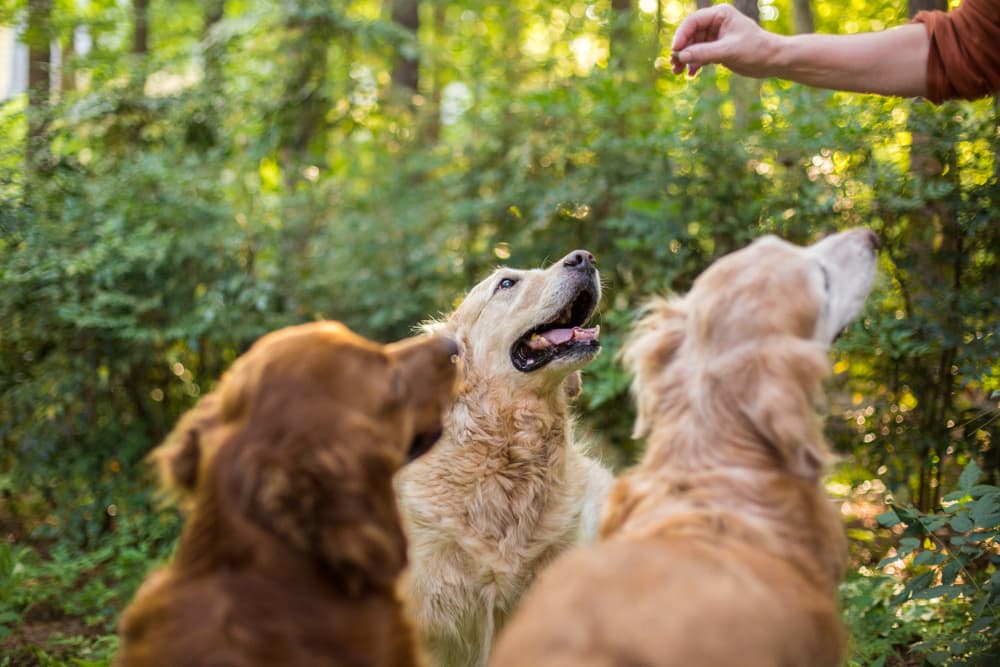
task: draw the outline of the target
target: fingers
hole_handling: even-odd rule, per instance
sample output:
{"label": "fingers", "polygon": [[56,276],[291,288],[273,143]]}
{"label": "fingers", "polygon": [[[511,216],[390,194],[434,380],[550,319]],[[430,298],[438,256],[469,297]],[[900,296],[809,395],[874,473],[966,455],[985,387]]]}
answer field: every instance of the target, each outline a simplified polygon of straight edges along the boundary
{"label": "fingers", "polygon": [[724,38],[718,40],[701,43],[693,44],[675,55],[680,64],[690,67],[699,68],[705,65],[716,63],[726,63],[727,57],[730,50],[729,45],[730,40]]}
{"label": "fingers", "polygon": [[730,13],[737,11],[730,5],[722,4],[699,10],[687,17],[678,28],[672,41],[671,68],[674,74],[681,74],[687,67],[689,76],[694,76],[702,66],[715,62],[719,62],[722,50],[718,48],[718,41],[725,36],[727,27],[731,21]]}
{"label": "fingers", "polygon": [[697,10],[685,19],[675,32],[672,42],[671,50],[675,52],[681,51],[691,44],[717,38],[721,27],[730,12],[736,10],[730,5],[716,5],[708,8]]}

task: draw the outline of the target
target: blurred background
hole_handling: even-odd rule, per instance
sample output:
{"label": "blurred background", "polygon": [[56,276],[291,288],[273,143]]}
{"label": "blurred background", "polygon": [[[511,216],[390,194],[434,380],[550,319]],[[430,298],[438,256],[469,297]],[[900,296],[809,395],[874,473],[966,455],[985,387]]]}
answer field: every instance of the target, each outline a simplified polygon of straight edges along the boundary
{"label": "blurred background", "polygon": [[[496,266],[539,267],[580,246],[596,254],[607,291],[597,316],[606,350],[585,373],[580,429],[619,468],[636,460],[643,444],[629,439],[633,412],[616,354],[640,303],[651,294],[685,290],[711,260],[769,232],[803,244],[843,227],[869,225],[883,240],[880,281],[863,317],[834,347],[827,432],[842,459],[828,485],[841,504],[852,542],[852,571],[841,591],[853,637],[851,665],[986,664],[997,657],[1000,388],[1000,159],[1000,117],[995,100],[942,104],[825,92],[773,80],[758,83],[710,66],[695,79],[671,75],[667,61],[673,30],[700,2],[673,0],[339,0],[0,0],[0,665],[105,665],[115,647],[114,622],[147,571],[170,555],[181,521],[174,510],[158,505],[142,458],[255,338],[279,326],[332,317],[381,342],[408,336],[421,320],[449,311],[466,290]],[[773,32],[848,32],[887,29],[924,8],[948,8],[935,0],[759,0],[735,4]]]}

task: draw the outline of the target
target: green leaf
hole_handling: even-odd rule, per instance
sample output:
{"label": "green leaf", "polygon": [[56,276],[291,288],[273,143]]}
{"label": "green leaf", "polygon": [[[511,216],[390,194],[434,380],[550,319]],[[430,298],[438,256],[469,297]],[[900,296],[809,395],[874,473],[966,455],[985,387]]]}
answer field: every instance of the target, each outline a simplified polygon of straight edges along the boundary
{"label": "green leaf", "polygon": [[1000,524],[1000,497],[992,494],[988,494],[983,496],[972,505],[971,512],[971,516],[977,528],[987,529],[992,528]]}
{"label": "green leaf", "polygon": [[898,605],[904,602],[916,593],[924,591],[933,580],[935,573],[934,571],[929,571],[911,579],[900,593],[893,597],[891,604]]}
{"label": "green leaf", "polygon": [[933,551],[924,550],[919,552],[914,559],[913,564],[916,565],[939,564],[944,560],[944,555]]}
{"label": "green leaf", "polygon": [[959,477],[958,485],[961,490],[969,491],[973,486],[982,476],[982,472],[975,459],[971,459]]}
{"label": "green leaf", "polygon": [[969,493],[960,489],[959,491],[954,491],[947,494],[942,498],[942,502],[955,503],[961,500],[966,497]]}
{"label": "green leaf", "polygon": [[876,516],[876,518],[880,525],[887,527],[891,527],[900,523],[900,518],[894,510],[891,509]]}
{"label": "green leaf", "polygon": [[952,584],[950,585],[942,585],[924,589],[914,592],[912,599],[931,599],[940,597],[953,598],[958,596],[964,593],[967,587],[964,585],[958,585]]}
{"label": "green leaf", "polygon": [[882,559],[877,565],[877,569],[881,569],[891,564],[900,561],[900,555],[896,555],[894,556],[888,556]]}
{"label": "green leaf", "polygon": [[947,585],[953,584],[961,568],[962,564],[959,560],[951,559],[943,566],[941,575],[942,579],[942,584]]}
{"label": "green leaf", "polygon": [[992,485],[984,484],[977,484],[970,489],[969,493],[974,499],[988,494],[996,494],[1000,495],[1000,488]]}
{"label": "green leaf", "polygon": [[934,515],[926,518],[923,523],[925,529],[929,532],[933,532],[938,530],[944,526],[948,521],[948,517],[945,515]]}
{"label": "green leaf", "polygon": [[931,653],[927,654],[926,658],[931,664],[936,665],[942,665],[951,657],[950,653],[943,651],[936,651]]}
{"label": "green leaf", "polygon": [[892,509],[898,516],[900,521],[908,524],[918,520],[921,515],[916,509],[911,506],[905,507],[893,506]]}
{"label": "green leaf", "polygon": [[952,529],[958,532],[963,533],[967,532],[973,529],[974,525],[966,512],[961,514],[958,514],[949,522]]}
{"label": "green leaf", "polygon": [[975,619],[971,624],[968,631],[973,634],[980,632],[983,630],[991,627],[996,619],[991,616],[986,616]]}

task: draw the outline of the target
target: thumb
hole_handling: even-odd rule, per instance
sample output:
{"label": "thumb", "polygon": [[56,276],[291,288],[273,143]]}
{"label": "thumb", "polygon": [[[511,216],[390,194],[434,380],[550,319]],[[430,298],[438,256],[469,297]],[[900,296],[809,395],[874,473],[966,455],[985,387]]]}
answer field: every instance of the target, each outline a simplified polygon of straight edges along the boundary
{"label": "thumb", "polygon": [[721,63],[722,62],[726,52],[725,44],[720,43],[719,39],[717,41],[694,44],[687,47],[676,54],[677,60],[682,64],[696,67],[700,67],[709,64]]}

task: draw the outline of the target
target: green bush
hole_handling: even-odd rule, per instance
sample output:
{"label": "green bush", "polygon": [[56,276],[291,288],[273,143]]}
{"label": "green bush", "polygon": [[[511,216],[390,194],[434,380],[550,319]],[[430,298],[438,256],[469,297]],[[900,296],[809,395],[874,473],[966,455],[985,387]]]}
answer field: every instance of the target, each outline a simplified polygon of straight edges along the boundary
{"label": "green bush", "polygon": [[[1000,487],[979,483],[983,473],[974,460],[968,463],[958,480],[958,489],[944,496],[942,511],[935,513],[920,512],[911,505],[897,505],[877,518],[885,527],[901,527],[902,531],[896,551],[880,563],[880,567],[896,565],[905,560],[907,571],[906,583],[895,591],[888,604],[902,615],[918,607],[934,617],[948,616],[943,632],[935,632],[910,645],[910,650],[922,654],[933,665],[985,665],[1000,660],[1000,551],[997,546],[1000,535]],[[936,601],[933,608],[921,601]]]}

